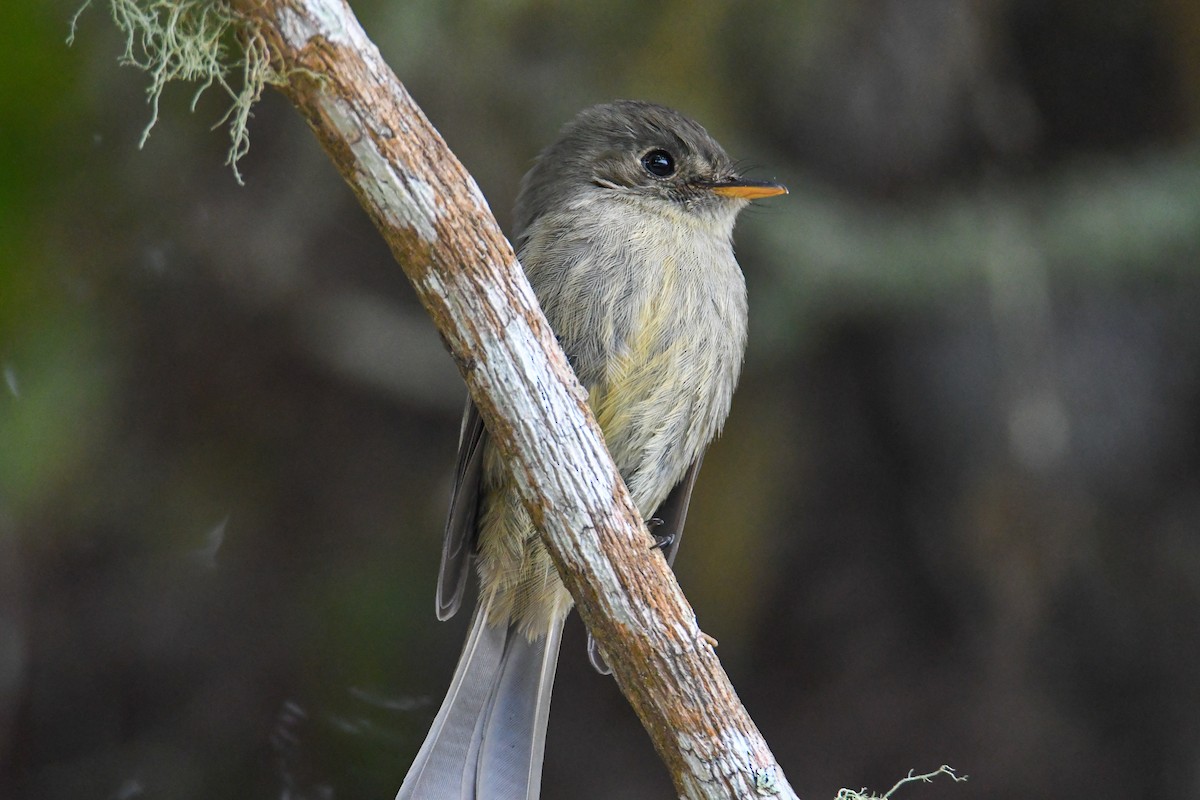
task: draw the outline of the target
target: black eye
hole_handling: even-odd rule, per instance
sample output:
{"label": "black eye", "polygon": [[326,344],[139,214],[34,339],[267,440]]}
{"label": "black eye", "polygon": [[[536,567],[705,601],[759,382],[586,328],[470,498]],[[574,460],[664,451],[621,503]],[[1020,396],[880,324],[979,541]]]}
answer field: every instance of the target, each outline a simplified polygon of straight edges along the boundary
{"label": "black eye", "polygon": [[670,153],[664,150],[658,149],[649,152],[642,156],[641,163],[648,172],[658,177],[665,177],[669,176],[675,172],[675,163],[673,158]]}

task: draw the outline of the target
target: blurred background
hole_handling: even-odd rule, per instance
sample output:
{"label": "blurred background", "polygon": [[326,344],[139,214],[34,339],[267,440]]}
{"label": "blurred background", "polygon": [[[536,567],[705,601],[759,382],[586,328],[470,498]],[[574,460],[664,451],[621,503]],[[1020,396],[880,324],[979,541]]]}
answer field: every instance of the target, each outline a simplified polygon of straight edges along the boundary
{"label": "blurred background", "polygon": [[[1200,5],[1191,0],[842,0],[556,4],[357,0],[366,30],[480,185],[506,228],[520,175],[578,108],[622,96],[666,102],[698,118],[756,178],[783,180],[793,192],[743,214],[736,239],[752,302],[752,332],[744,375],[724,437],[707,455],[676,570],[740,693],[802,798],[831,798],[841,786],[885,790],[908,771],[952,764],[971,782],[906,788],[903,798],[1200,797]],[[242,188],[225,165],[224,97],[173,86],[144,150],[146,76],[116,63],[124,44],[100,1],[83,15],[74,47],[64,45],[75,0],[5,0],[0,14],[0,340],[0,798],[392,798],[432,719],[461,646],[466,619],[436,623],[432,597],[464,388],[405,279],[296,112],[272,93],[255,110]],[[572,622],[562,653],[545,765],[545,798],[670,798],[668,777],[615,685],[587,667],[582,626]]]}

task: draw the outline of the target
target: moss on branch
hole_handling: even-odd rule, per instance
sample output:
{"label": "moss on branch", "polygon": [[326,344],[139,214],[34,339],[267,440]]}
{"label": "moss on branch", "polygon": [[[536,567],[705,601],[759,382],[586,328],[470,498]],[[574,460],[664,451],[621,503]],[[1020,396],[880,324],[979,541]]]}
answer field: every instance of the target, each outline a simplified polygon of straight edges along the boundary
{"label": "moss on branch", "polygon": [[[231,141],[226,160],[238,182],[243,183],[237,164],[249,149],[248,123],[255,105],[267,85],[282,85],[288,76],[278,71],[266,40],[254,22],[242,16],[222,0],[108,0],[113,20],[125,38],[125,48],[118,63],[139,68],[151,76],[146,92],[151,114],[138,145],[143,146],[158,119],[160,99],[167,85],[176,81],[199,84],[190,103],[193,110],[202,94],[211,87],[217,86],[230,101],[226,111],[213,127],[228,126]],[[74,42],[78,19],[92,1],[87,0],[72,17],[67,44]]]}

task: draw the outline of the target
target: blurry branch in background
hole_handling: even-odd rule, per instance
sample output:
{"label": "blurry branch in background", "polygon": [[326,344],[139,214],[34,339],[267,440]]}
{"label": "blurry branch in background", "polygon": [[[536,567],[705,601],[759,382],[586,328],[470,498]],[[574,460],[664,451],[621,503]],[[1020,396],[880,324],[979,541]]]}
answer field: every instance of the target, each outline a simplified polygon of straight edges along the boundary
{"label": "blurry branch in background", "polygon": [[796,335],[798,327],[822,324],[821,306],[835,297],[850,304],[907,306],[922,309],[942,298],[960,296],[965,283],[990,284],[996,279],[994,260],[997,254],[1036,251],[1039,259],[1062,274],[1074,274],[1094,284],[1118,283],[1129,275],[1130,265],[1145,265],[1167,276],[1190,277],[1200,248],[1200,151],[1194,145],[1145,154],[1138,160],[1096,158],[1071,162],[1026,181],[985,179],[973,190],[930,195],[928,202],[901,205],[866,204],[799,181],[789,201],[790,224],[763,226],[758,234],[765,252],[788,254],[788,263],[778,264],[768,279],[775,285],[755,295],[755,320],[771,348],[787,349],[803,338]]}
{"label": "blurry branch in background", "polygon": [[[796,797],[779,766],[738,698],[664,559],[655,549],[608,454],[583,392],[543,315],[515,257],[477,187],[370,42],[343,0],[229,0],[214,19],[229,19],[242,44],[271,58],[230,55],[233,63],[264,72],[233,93],[234,128],[245,127],[244,102],[266,83],[277,85],[302,114],[384,238],[443,336],[548,548],[590,631],[601,645],[619,685],[647,729],[681,796],[692,798]],[[204,63],[201,80],[216,81],[229,90],[222,58],[200,53],[207,47],[220,54],[228,24],[216,35],[203,22],[209,4],[188,0],[112,0],[118,22],[133,20],[128,38],[156,55],[147,62],[127,53],[126,62],[187,76],[186,60]],[[163,73],[155,72],[152,103]],[[231,158],[241,152],[236,133]]]}
{"label": "blurry branch in background", "polygon": [[878,308],[888,316],[906,310],[921,320],[946,319],[940,308],[974,297],[987,298],[986,319],[973,321],[977,331],[988,324],[995,339],[1000,372],[993,399],[1004,418],[1006,446],[1019,464],[1041,474],[1064,467],[1080,440],[1074,435],[1069,380],[1056,319],[1056,295],[1063,287],[1086,286],[1108,292],[1149,275],[1167,285],[1192,283],[1200,250],[1200,150],[1193,144],[1143,154],[1136,159],[1080,158],[1026,179],[987,175],[973,188],[928,195],[924,203],[865,204],[798,181],[788,205],[795,209],[791,224],[763,226],[756,240],[767,252],[788,254],[756,287],[753,341],[769,359],[785,365],[808,338],[800,332],[829,326],[829,311],[844,315]]}

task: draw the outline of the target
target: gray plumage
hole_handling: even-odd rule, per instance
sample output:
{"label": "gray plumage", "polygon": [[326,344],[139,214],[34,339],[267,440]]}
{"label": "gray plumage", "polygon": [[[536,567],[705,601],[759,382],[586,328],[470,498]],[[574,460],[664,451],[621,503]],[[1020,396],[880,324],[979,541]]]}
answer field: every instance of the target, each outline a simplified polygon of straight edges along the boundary
{"label": "gray plumage", "polygon": [[[570,122],[524,178],[516,206],[514,245],[543,309],[584,386],[611,453],[642,516],[658,519],[654,533],[672,538],[667,557],[674,557],[702,454],[726,418],[745,348],[747,313],[744,280],[732,252],[735,217],[750,199],[783,193],[781,186],[743,180],[722,148],[697,123],[661,105],[624,101],[586,109]],[[459,608],[472,562],[478,566],[480,591],[471,631],[443,706],[400,791],[397,800],[504,800],[537,798],[551,691],[562,627],[572,603],[472,403],[467,402],[438,585],[437,615],[444,620]],[[603,668],[601,654],[593,653],[593,662]]]}
{"label": "gray plumage", "polygon": [[399,791],[398,797],[437,800],[476,798],[537,798],[539,791],[547,721],[562,626],[557,625],[544,636],[531,639],[517,632],[513,626],[487,624],[487,609],[482,603],[476,610],[460,662],[442,706]]}

